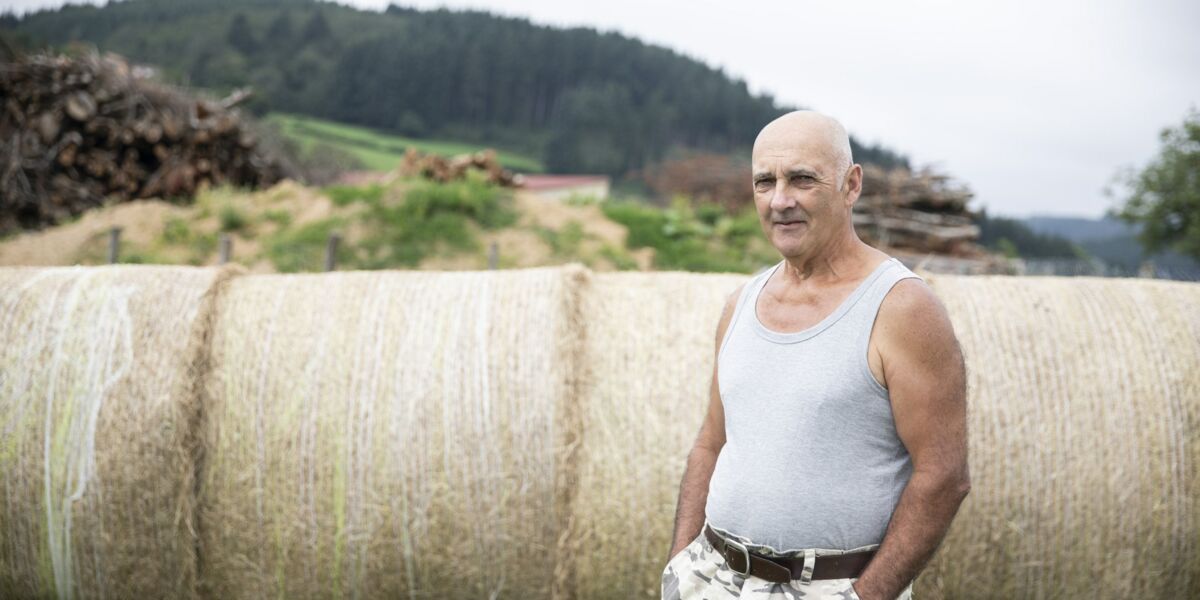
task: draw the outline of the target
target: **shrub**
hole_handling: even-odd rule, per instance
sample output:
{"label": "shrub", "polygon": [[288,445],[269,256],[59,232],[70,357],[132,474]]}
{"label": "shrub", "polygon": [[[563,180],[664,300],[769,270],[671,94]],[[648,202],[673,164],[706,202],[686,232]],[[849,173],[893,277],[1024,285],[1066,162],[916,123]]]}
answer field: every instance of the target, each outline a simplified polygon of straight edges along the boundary
{"label": "shrub", "polygon": [[247,225],[248,219],[242,211],[232,204],[226,204],[219,210],[218,217],[221,231],[235,231],[243,229]]}
{"label": "shrub", "polygon": [[[324,255],[329,236],[334,230],[344,225],[344,218],[331,218],[306,224],[298,228],[281,231],[273,235],[267,240],[265,254],[280,272],[287,273],[305,271],[318,271],[323,269]],[[337,249],[336,260],[340,263],[351,262],[354,258],[349,248],[342,244]]]}

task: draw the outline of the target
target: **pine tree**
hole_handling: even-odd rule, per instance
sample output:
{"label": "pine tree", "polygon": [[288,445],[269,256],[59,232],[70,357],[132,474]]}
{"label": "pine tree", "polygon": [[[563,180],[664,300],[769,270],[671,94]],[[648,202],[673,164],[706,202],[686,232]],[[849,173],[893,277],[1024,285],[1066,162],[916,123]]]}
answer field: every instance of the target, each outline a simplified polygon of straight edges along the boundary
{"label": "pine tree", "polygon": [[248,55],[253,54],[258,51],[259,45],[253,34],[248,21],[244,14],[240,12],[236,14],[229,27],[227,35],[227,40],[231,46],[243,54]]}

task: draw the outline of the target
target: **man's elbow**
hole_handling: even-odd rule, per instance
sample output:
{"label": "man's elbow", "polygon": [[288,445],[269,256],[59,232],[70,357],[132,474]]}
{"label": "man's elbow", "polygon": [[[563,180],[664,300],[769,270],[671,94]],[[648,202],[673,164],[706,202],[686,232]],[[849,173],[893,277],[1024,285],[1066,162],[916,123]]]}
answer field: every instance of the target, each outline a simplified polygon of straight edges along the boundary
{"label": "man's elbow", "polygon": [[967,497],[971,490],[971,484],[969,475],[964,473],[962,477],[958,480],[954,489],[959,501],[961,502]]}
{"label": "man's elbow", "polygon": [[692,456],[701,456],[714,458],[720,454],[724,444],[724,440],[700,438],[696,440],[690,453],[689,458]]}
{"label": "man's elbow", "polygon": [[919,470],[913,475],[920,474],[925,488],[931,493],[946,499],[961,503],[967,496],[971,489],[970,475],[966,468],[960,469],[939,469]]}
{"label": "man's elbow", "polygon": [[965,499],[970,492],[971,488],[971,483],[968,465],[964,462],[959,468],[953,470],[949,477],[949,484],[948,486],[953,497],[960,503]]}

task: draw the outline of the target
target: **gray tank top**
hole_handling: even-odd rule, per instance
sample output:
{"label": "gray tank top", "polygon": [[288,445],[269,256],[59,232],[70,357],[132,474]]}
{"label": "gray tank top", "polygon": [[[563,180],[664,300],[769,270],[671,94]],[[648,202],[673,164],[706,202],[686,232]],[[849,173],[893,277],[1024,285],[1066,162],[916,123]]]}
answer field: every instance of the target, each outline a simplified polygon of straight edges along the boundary
{"label": "gray tank top", "polygon": [[767,329],[758,318],[754,307],[767,280],[783,263],[751,279],[740,296],[718,353],[718,386],[724,409],[727,441],[719,455],[711,480],[706,506],[707,523],[721,532],[781,553],[804,549],[847,551],[879,544],[912,469],[910,456],[896,433],[888,391],[873,378],[867,362],[867,346],[876,315],[885,296],[898,280],[918,276],[893,257],[882,262],[831,314],[805,331],[784,333]]}

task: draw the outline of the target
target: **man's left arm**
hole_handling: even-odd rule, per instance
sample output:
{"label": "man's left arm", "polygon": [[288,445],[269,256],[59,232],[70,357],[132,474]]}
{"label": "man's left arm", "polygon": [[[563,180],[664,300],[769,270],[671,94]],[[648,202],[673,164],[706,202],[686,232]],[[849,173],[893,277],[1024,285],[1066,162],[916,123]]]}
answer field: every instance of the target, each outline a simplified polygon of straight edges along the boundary
{"label": "man's left arm", "polygon": [[913,278],[897,282],[881,307],[875,333],[897,432],[910,455],[914,469],[895,509],[877,553],[853,586],[862,600],[892,600],[919,574],[937,549],[970,488],[967,454],[966,377],[963,357],[946,310],[927,285]]}

